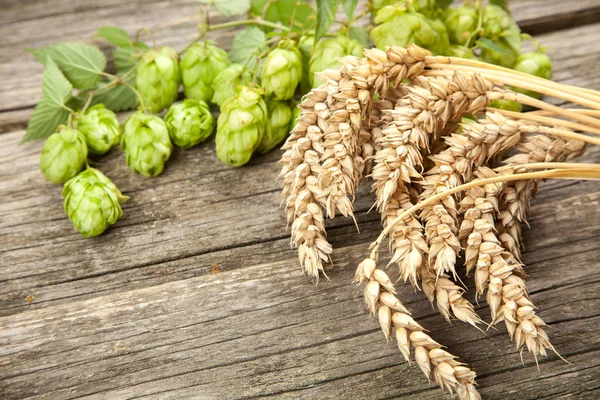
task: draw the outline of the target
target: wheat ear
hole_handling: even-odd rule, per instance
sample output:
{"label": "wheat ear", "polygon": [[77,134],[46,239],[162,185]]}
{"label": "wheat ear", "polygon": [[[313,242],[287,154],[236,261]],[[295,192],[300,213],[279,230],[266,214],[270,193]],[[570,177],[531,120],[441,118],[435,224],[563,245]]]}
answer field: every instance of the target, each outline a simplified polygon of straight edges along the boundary
{"label": "wheat ear", "polygon": [[444,350],[442,345],[431,338],[420,324],[413,319],[410,313],[398,298],[392,282],[384,271],[376,268],[376,262],[372,259],[367,259],[359,264],[355,277],[355,283],[361,283],[366,282],[364,293],[366,307],[372,315],[377,315],[382,330],[387,340],[394,332],[399,350],[407,361],[411,361],[411,346],[414,350],[414,358],[416,363],[429,380],[433,374],[434,379],[443,390],[447,390],[461,399],[468,400],[473,400],[481,398],[475,387],[475,380],[476,374],[464,364],[456,360],[456,356]]}

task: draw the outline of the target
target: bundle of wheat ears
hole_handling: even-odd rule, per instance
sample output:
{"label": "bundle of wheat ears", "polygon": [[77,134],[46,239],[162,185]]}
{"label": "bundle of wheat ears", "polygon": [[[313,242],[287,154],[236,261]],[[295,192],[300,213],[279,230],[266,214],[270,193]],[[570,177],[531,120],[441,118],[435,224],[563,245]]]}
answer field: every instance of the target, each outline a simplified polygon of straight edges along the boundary
{"label": "bundle of wheat ears", "polygon": [[[423,291],[448,322],[454,318],[477,327],[483,322],[466,296],[457,273],[457,261],[463,256],[467,276],[474,276],[477,297],[485,297],[491,312],[491,325],[503,321],[519,352],[526,348],[536,357],[554,349],[527,291],[520,251],[521,228],[540,179],[599,179],[600,165],[566,162],[584,153],[586,143],[600,145],[600,138],[580,133],[600,134],[600,93],[557,83],[474,60],[435,56],[418,46],[365,51],[364,58],[346,57],[341,68],[320,73],[326,83],[304,96],[300,118],[285,144],[282,159],[283,198],[294,245],[297,249],[302,269],[317,280],[331,258],[332,248],[327,239],[324,220],[339,214],[352,217],[355,191],[362,179],[371,176],[376,208],[380,213],[384,230],[370,247],[371,255],[358,265],[354,281],[365,284],[364,297],[368,312],[377,316],[386,339],[394,335],[400,352],[410,363],[412,346],[414,360],[426,376],[460,399],[480,399],[475,384],[476,373],[432,339],[399,300],[391,277],[377,266],[379,249],[387,236],[392,256],[388,265],[398,265],[397,277]],[[564,109],[516,92],[512,88],[530,90],[577,104],[582,108]],[[490,101],[500,99],[517,101],[535,111],[517,113],[489,108]]]}

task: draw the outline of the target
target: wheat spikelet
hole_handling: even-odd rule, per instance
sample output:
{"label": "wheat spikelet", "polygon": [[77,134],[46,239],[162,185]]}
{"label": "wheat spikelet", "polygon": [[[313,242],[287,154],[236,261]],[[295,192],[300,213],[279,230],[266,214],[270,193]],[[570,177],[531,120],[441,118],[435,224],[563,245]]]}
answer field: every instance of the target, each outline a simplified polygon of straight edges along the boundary
{"label": "wheat spikelet", "polygon": [[[437,193],[443,192],[473,178],[473,169],[483,165],[491,158],[517,144],[520,138],[519,126],[516,122],[508,119],[497,113],[486,112],[486,118],[477,122],[472,122],[462,125],[462,133],[455,133],[445,139],[449,147],[445,150],[431,157],[436,166],[427,173],[423,182],[424,190],[420,198],[426,198]],[[441,201],[422,209],[420,219],[425,222],[427,238],[430,248],[429,258],[438,275],[445,272],[451,272],[455,274],[455,267],[456,258],[460,249],[460,244],[457,236],[458,230],[455,197],[449,196]]]}
{"label": "wheat spikelet", "polygon": [[325,84],[309,93],[302,102],[300,119],[282,148],[285,152],[281,159],[283,183],[282,199],[286,202],[287,221],[292,222],[292,243],[300,249],[298,253],[303,270],[317,279],[324,263],[328,261],[332,250],[325,237],[322,211],[317,210],[317,205],[323,209],[328,217],[333,218],[337,212],[353,218],[352,197],[365,169],[363,150],[368,157],[370,151],[367,145],[372,138],[363,130],[362,116],[371,114],[373,94],[377,91],[384,99],[390,82],[399,85],[406,78],[411,78],[423,70],[425,57],[431,53],[415,46],[404,49],[390,49],[387,53],[374,49],[365,51],[365,58],[346,57],[340,69],[324,71],[321,76]]}
{"label": "wheat spikelet", "polygon": [[376,268],[375,260],[367,259],[359,264],[355,277],[355,282],[359,283],[366,282],[364,293],[366,307],[372,315],[377,314],[382,331],[388,340],[394,332],[399,350],[407,361],[411,361],[411,346],[414,350],[414,359],[416,363],[429,380],[432,376],[442,389],[456,395],[459,399],[470,400],[482,399],[475,388],[475,380],[476,374],[464,364],[456,360],[455,356],[444,350],[442,345],[431,338],[420,324],[413,319],[410,313],[398,299],[392,282],[385,272]]}
{"label": "wheat spikelet", "polygon": [[[505,248],[519,260],[521,260],[522,235],[521,224],[527,223],[526,218],[529,212],[529,204],[537,191],[539,180],[510,182],[504,190],[499,200],[500,206],[496,227],[501,241]],[[530,135],[525,137],[524,141],[518,145],[516,154],[504,161],[506,164],[519,165],[540,162],[561,162],[578,157],[585,151],[585,143],[575,139],[567,140],[560,138],[550,138],[544,135]]]}
{"label": "wheat spikelet", "polygon": [[[554,350],[544,329],[545,322],[535,314],[534,307],[528,295],[522,266],[513,255],[505,250],[494,228],[495,215],[498,211],[499,200],[504,185],[496,183],[470,189],[465,194],[460,211],[465,217],[461,225],[460,238],[466,238],[465,258],[468,272],[475,267],[475,279],[477,292],[480,296],[487,290],[486,299],[490,308],[493,323],[504,321],[510,336],[514,340],[519,351],[525,346],[537,359],[537,355],[546,355],[546,349]],[[477,172],[480,179],[497,176],[498,172],[482,166]],[[511,168],[502,168],[499,173],[504,174],[515,173]]]}

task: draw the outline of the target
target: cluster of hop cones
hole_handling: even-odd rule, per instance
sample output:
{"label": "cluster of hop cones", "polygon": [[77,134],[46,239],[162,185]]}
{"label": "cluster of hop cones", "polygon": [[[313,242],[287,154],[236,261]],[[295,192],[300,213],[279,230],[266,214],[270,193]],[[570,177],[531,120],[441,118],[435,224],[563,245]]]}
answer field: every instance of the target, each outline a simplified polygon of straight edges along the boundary
{"label": "cluster of hop cones", "polygon": [[[586,143],[600,144],[599,138],[575,132],[600,133],[600,93],[560,84],[477,61],[432,55],[428,51],[413,45],[406,48],[373,49],[365,51],[364,58],[346,57],[340,69],[324,71],[320,77],[327,82],[304,97],[300,117],[285,145],[282,158],[283,198],[292,236],[303,270],[317,280],[333,251],[327,239],[324,220],[339,214],[352,217],[355,190],[364,177],[371,177],[376,207],[382,216],[383,232],[371,246],[371,255],[357,266],[355,282],[365,283],[364,296],[368,310],[377,316],[386,339],[394,335],[402,355],[409,361],[413,352],[415,362],[429,379],[433,377],[442,388],[462,399],[480,399],[475,386],[476,373],[432,339],[399,300],[388,273],[377,267],[379,247],[387,235],[392,256],[389,264],[398,265],[398,276],[423,292],[447,320],[458,319],[474,326],[483,322],[465,296],[457,274],[457,260],[463,256],[467,275],[474,277],[477,296],[485,297],[491,311],[491,324],[504,322],[519,351],[526,347],[536,357],[554,349],[527,291],[520,250],[521,229],[540,178],[599,178],[600,170],[597,165],[568,163],[584,152]],[[579,109],[563,109],[511,90],[516,87],[552,96],[577,104]],[[536,111],[517,113],[489,108],[490,101],[500,99],[517,101]]]}

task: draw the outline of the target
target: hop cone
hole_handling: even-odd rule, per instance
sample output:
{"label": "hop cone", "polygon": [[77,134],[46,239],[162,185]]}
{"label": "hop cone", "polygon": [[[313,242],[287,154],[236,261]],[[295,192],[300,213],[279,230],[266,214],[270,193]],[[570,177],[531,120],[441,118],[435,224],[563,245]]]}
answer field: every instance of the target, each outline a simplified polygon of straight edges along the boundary
{"label": "hop cone", "polygon": [[286,138],[290,130],[290,124],[292,120],[292,111],[289,104],[287,102],[271,101],[267,103],[268,116],[267,119],[265,132],[259,146],[258,146],[257,151],[264,154],[274,148]]}
{"label": "hop cone", "polygon": [[181,74],[184,87],[185,97],[210,102],[213,96],[213,82],[218,74],[230,65],[230,61],[226,52],[210,42],[200,42],[192,45],[185,53],[181,61]]}
{"label": "hop cone", "polygon": [[394,5],[382,8],[377,14],[375,19],[376,27],[372,29],[370,35],[377,48],[384,49],[389,46],[406,46],[413,43],[429,50],[435,54],[447,54],[449,46],[449,40],[446,28],[443,22],[437,19],[429,19],[421,13],[408,11],[402,5]]}
{"label": "hop cone", "polygon": [[64,209],[75,228],[86,238],[99,235],[122,216],[121,204],[127,200],[127,196],[123,196],[114,183],[98,170],[93,168],[88,168],[67,182],[63,189],[62,195],[64,199]]}
{"label": "hop cone", "polygon": [[482,23],[482,27],[484,31],[484,36],[493,39],[499,38],[506,30],[513,30],[516,25],[509,13],[501,7],[496,5],[488,5],[483,10]]}
{"label": "hop cone", "polygon": [[466,47],[460,45],[456,45],[454,44],[449,46],[448,55],[455,57],[463,58],[467,59],[480,60],[480,58],[475,55],[472,50]]}
{"label": "hop cone", "polygon": [[312,87],[318,87],[324,83],[321,79],[315,76],[316,73],[329,69],[337,68],[341,64],[338,58],[350,55],[353,56],[361,57],[364,49],[363,45],[357,41],[344,36],[338,36],[338,37],[322,40],[315,45],[314,50],[309,62],[309,75]]}
{"label": "hop cone", "polygon": [[301,109],[295,104],[292,108],[292,116],[290,122],[289,128],[288,129],[290,133],[293,130],[297,123],[301,113]]}
{"label": "hop cone", "polygon": [[238,86],[244,86],[251,82],[251,77],[249,72],[240,64],[231,64],[231,65],[219,73],[218,73],[213,82],[214,93],[212,97],[212,103],[216,104],[220,106],[228,99],[232,97]]}
{"label": "hop cone", "polygon": [[302,76],[302,57],[299,50],[295,47],[295,43],[291,41],[283,41],[273,50],[267,56],[262,68],[261,82],[265,95],[275,100],[283,101],[292,98]]}
{"label": "hop cone", "polygon": [[53,134],[46,139],[42,151],[40,161],[40,168],[46,180],[58,184],[63,184],[76,175],[85,165],[87,159],[88,151],[85,136],[77,130],[62,125],[58,127],[58,132]]}
{"label": "hop cone", "polygon": [[302,58],[302,76],[300,85],[302,93],[306,93],[310,91],[311,87],[310,77],[309,72],[309,65],[313,48],[314,40],[314,35],[310,34],[300,36],[298,43],[298,48],[301,54]]}
{"label": "hop cone", "polygon": [[121,147],[125,154],[126,162],[130,169],[143,175],[149,177],[157,176],[163,172],[165,163],[170,157],[172,150],[172,146],[167,127],[162,119],[153,115],[138,112],[134,114],[125,122],[123,135],[121,139]]}
{"label": "hop cone", "polygon": [[114,112],[105,108],[104,104],[97,104],[87,110],[78,122],[78,130],[85,135],[89,151],[93,154],[101,155],[106,153],[115,145],[119,142],[121,134],[121,127]]}
{"label": "hop cone", "polygon": [[522,105],[519,103],[515,101],[502,99],[492,100],[488,105],[488,107],[496,108],[509,111],[517,112],[521,112],[522,110]]}
{"label": "hop cone", "polygon": [[208,139],[212,135],[214,124],[214,119],[207,104],[200,100],[187,99],[181,103],[172,105],[164,118],[164,121],[168,129],[170,137],[174,144],[181,148],[186,149],[190,148]]}
{"label": "hop cone", "polygon": [[473,7],[462,6],[450,11],[446,17],[445,23],[450,41],[453,43],[461,45],[465,45],[471,34],[477,29],[478,19],[477,11]]}
{"label": "hop cone", "polygon": [[[514,68],[517,71],[523,72],[546,79],[552,79],[552,63],[550,57],[542,51],[538,51],[534,52],[522,53],[517,59]],[[540,98],[542,94],[528,90],[517,88],[515,90],[536,98]]]}
{"label": "hop cone", "polygon": [[259,90],[246,87],[241,87],[234,97],[224,103],[221,108],[221,113],[217,122],[216,145],[217,156],[222,162],[234,166],[240,166],[248,162],[260,143],[264,135],[267,118],[267,108]]}
{"label": "hop cone", "polygon": [[178,55],[176,51],[168,47],[162,47],[157,50],[151,50],[145,53],[142,59],[138,64],[136,72],[136,88],[142,98],[144,105],[154,113],[157,113],[168,107],[176,100],[178,89],[180,82],[180,70],[178,62]]}

